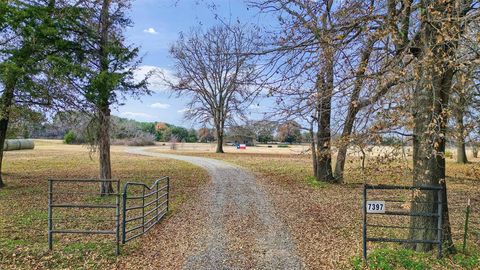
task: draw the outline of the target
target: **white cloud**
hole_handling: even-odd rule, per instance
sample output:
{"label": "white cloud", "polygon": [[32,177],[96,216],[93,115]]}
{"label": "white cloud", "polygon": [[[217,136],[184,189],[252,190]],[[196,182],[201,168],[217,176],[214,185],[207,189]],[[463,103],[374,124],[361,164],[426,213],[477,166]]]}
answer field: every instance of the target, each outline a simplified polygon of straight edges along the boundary
{"label": "white cloud", "polygon": [[144,33],[153,34],[155,35],[159,33],[153,28],[151,27],[143,30]]}
{"label": "white cloud", "polygon": [[134,72],[134,79],[137,83],[141,81],[148,75],[150,75],[148,82],[148,86],[149,90],[157,92],[166,92],[169,88],[165,81],[166,80],[175,83],[176,79],[170,70],[155,66],[144,65],[138,67]]}
{"label": "white cloud", "polygon": [[140,112],[130,112],[126,111],[128,112],[122,112],[121,115],[126,117],[137,118],[149,118],[147,119],[153,118],[153,116],[149,114]]}
{"label": "white cloud", "polygon": [[171,106],[170,104],[160,103],[154,103],[150,105],[151,108],[162,109],[167,109]]}
{"label": "white cloud", "polygon": [[177,112],[182,114],[190,110],[188,108],[184,108],[177,111]]}

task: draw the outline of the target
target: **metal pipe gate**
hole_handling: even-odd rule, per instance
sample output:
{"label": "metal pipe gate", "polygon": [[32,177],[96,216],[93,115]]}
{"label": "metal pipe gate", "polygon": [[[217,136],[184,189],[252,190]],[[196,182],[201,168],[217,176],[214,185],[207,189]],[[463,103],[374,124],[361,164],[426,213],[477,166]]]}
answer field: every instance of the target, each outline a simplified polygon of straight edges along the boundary
{"label": "metal pipe gate", "polygon": [[[154,182],[151,186],[138,182],[127,182],[124,186],[122,195],[120,192],[120,180],[86,179],[48,179],[48,244],[49,250],[53,250],[53,234],[59,234],[107,235],[115,235],[115,254],[119,256],[120,250],[120,242],[124,244],[146,233],[168,213],[169,209],[169,197],[170,181],[169,177],[162,177]],[[80,213],[76,213],[72,216],[66,216],[62,217],[53,209],[83,209],[114,210],[113,219],[101,218],[82,218]],[[91,190],[84,190],[88,184],[98,184],[96,183],[111,182],[115,187],[115,193],[110,195],[115,196],[115,203],[94,203],[100,194]],[[100,224],[101,221],[115,221],[115,227],[110,229],[102,229],[56,228],[54,223],[59,220],[64,221],[71,221],[77,225],[74,221],[81,219],[87,222],[91,226],[99,226],[107,224]],[[59,191],[55,183],[64,183],[68,185],[76,184],[80,186],[81,191],[68,189]],[[73,202],[77,197],[86,195],[81,202]],[[66,201],[58,202],[55,197],[58,196]],[[120,224],[120,210],[122,206],[122,224]],[[96,191],[99,186],[95,186]],[[111,198],[106,195],[106,199]]]}
{"label": "metal pipe gate", "polygon": [[[169,209],[169,192],[170,182],[169,177],[164,177],[156,180],[150,187],[143,183],[133,182],[127,182],[124,187],[123,198],[122,244],[134,239],[146,233],[168,213]],[[129,205],[130,200],[138,203],[131,205]]]}
{"label": "metal pipe gate", "polygon": [[[438,251],[438,258],[442,257],[443,218],[442,220],[443,202],[443,186],[406,186],[384,185],[373,185],[365,184],[363,188],[363,229],[362,233],[363,243],[363,257],[366,262],[367,260],[367,243],[372,242],[412,243],[420,243],[433,244],[437,245]],[[367,190],[398,190],[413,191],[437,192],[437,201],[419,202],[417,203],[426,203],[436,205],[437,207],[436,211],[426,213],[422,212],[400,211],[387,211],[386,209],[390,207],[386,204],[392,205],[396,203],[402,203],[414,202],[399,198],[370,201],[369,202]],[[368,223],[368,215],[400,216],[419,217],[425,217],[436,218],[437,220],[435,228],[414,228],[410,226],[406,226],[379,224],[372,224]],[[383,237],[368,237],[367,230],[368,227],[384,228],[391,229],[426,230],[432,230],[436,231],[436,235],[435,239],[403,239]]]}
{"label": "metal pipe gate", "polygon": [[[110,235],[114,235],[116,247],[115,252],[117,256],[120,252],[119,244],[120,242],[120,196],[119,192],[120,188],[120,181],[118,180],[77,179],[48,179],[48,244],[49,250],[53,250],[53,234],[83,234],[92,235],[97,234]],[[70,221],[79,219],[79,217],[54,217],[54,209],[110,209],[114,210],[114,219],[95,219],[96,222],[103,221],[115,221],[115,228],[107,230],[81,229],[83,230],[69,228],[67,229],[55,229],[54,222],[56,220],[64,220],[68,219]],[[73,203],[69,202],[74,196],[98,196],[99,192],[85,191],[80,192],[74,191],[67,191],[55,192],[55,183],[63,183],[69,185],[81,183],[85,184],[87,183],[94,184],[104,182],[110,182],[115,185],[116,190],[114,194],[109,194],[115,196],[115,204],[87,203],[82,202],[89,199],[84,197],[81,203]],[[63,195],[70,199],[69,201],[60,203],[55,203],[54,195]]]}

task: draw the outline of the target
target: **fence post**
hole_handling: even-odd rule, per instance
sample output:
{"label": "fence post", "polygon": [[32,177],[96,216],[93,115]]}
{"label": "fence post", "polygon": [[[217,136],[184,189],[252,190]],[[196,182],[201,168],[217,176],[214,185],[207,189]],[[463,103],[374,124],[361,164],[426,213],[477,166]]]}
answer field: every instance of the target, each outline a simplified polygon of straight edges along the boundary
{"label": "fence post", "polygon": [[463,253],[465,253],[466,249],[467,236],[468,232],[469,217],[471,209],[470,199],[469,198],[467,202],[466,215],[464,229],[463,247]]}
{"label": "fence post", "polygon": [[158,195],[159,191],[159,181],[156,181],[156,219],[158,223],[159,217],[159,193]]}
{"label": "fence post", "polygon": [[362,235],[363,243],[363,258],[366,265],[367,262],[367,237],[367,215],[366,211],[367,193],[367,188],[366,184],[364,184],[363,189],[363,206],[362,204],[363,212],[363,231]]}
{"label": "fence post", "polygon": [[117,257],[120,253],[120,245],[119,247],[120,241],[120,182],[121,181],[117,180],[116,195],[116,210],[115,214],[116,226],[116,255]]}
{"label": "fence post", "polygon": [[443,193],[443,187],[437,191],[438,193],[438,210],[437,229],[438,251],[438,258],[440,259],[442,256],[443,241],[442,237],[443,227],[443,197],[442,199]]}
{"label": "fence post", "polygon": [[142,233],[146,232],[145,231],[145,186],[143,186],[142,197]]}
{"label": "fence post", "polygon": [[49,250],[52,250],[53,246],[52,231],[53,227],[52,220],[52,206],[53,194],[52,196],[53,188],[53,183],[51,179],[49,179],[48,182],[48,246]]}
{"label": "fence post", "polygon": [[126,220],[127,202],[127,191],[128,183],[124,185],[123,200],[122,206],[123,204],[122,215],[122,244],[125,244],[126,232]]}
{"label": "fence post", "polygon": [[168,214],[169,208],[169,199],[170,195],[169,197],[170,189],[170,180],[168,176],[167,179],[167,206],[166,211]]}

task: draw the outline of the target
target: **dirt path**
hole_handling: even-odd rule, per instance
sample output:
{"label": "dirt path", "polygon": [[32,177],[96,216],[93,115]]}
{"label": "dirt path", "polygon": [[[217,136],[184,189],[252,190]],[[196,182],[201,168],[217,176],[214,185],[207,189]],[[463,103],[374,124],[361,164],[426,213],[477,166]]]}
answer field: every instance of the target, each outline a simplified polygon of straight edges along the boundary
{"label": "dirt path", "polygon": [[206,158],[147,152],[145,148],[126,148],[128,153],[164,158],[170,158],[185,161],[199,166],[207,170],[212,178],[211,184],[203,192],[201,202],[207,209],[204,225],[190,254],[186,254],[186,260],[183,266],[184,269],[304,269],[304,263],[297,255],[293,241],[286,226],[276,215],[273,207],[269,201],[265,192],[252,174],[238,167],[222,161]]}

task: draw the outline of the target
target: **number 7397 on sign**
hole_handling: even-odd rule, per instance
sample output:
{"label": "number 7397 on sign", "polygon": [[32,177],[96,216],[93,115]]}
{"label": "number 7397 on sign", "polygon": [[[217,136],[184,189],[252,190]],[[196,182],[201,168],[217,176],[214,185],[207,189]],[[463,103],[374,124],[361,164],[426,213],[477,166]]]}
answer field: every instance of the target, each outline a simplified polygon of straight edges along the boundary
{"label": "number 7397 on sign", "polygon": [[367,201],[366,208],[366,212],[369,213],[385,213],[385,201]]}

